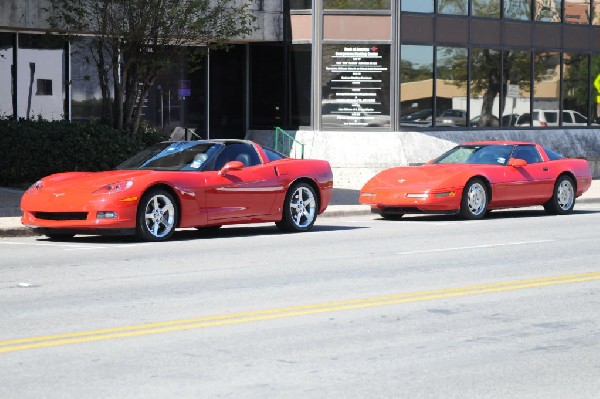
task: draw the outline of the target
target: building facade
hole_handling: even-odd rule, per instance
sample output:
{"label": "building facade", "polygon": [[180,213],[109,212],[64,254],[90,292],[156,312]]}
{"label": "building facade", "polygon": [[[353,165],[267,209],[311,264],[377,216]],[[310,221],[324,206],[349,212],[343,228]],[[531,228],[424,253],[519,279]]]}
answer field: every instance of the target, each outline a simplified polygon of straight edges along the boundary
{"label": "building facade", "polygon": [[[377,171],[390,166],[423,163],[461,140],[515,139],[539,142],[569,156],[584,156],[592,162],[595,176],[600,178],[600,118],[600,0],[254,0],[252,8],[258,18],[253,36],[233,42],[229,49],[210,52],[199,69],[187,70],[184,60],[161,77],[147,99],[144,118],[149,123],[169,131],[177,127],[193,128],[203,138],[249,138],[272,145],[274,126],[283,127],[305,146],[305,156],[331,160],[338,186],[357,187]],[[0,116],[59,118],[86,120],[98,118],[100,91],[83,45],[85,36],[70,42],[49,43],[40,37],[47,29],[43,0],[12,0],[0,10]]]}

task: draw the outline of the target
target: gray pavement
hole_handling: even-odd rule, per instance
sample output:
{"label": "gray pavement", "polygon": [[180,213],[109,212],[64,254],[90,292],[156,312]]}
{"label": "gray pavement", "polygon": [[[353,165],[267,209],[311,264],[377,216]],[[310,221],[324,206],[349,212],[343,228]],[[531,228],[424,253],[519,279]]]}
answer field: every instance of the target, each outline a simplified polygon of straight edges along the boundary
{"label": "gray pavement", "polygon": [[[37,235],[21,224],[20,200],[24,191],[22,190],[7,188],[0,188],[0,237],[30,236]],[[359,190],[353,189],[334,189],[334,193],[332,202],[325,213],[319,217],[336,217],[360,215],[370,214],[370,206],[358,204],[358,196]],[[600,180],[594,180],[590,189],[584,195],[577,199],[577,203],[596,203],[600,204]]]}

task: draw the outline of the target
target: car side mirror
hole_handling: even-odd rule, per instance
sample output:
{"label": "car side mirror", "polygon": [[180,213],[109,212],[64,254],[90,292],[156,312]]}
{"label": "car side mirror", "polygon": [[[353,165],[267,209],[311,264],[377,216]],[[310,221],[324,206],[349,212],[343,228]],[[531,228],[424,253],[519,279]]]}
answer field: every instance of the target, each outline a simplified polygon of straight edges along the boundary
{"label": "car side mirror", "polygon": [[525,160],[516,158],[511,158],[511,159],[508,164],[513,167],[517,168],[518,167],[522,167],[527,165],[527,163]]}
{"label": "car side mirror", "polygon": [[244,164],[242,162],[238,161],[230,161],[223,166],[219,172],[218,171],[219,176],[222,176],[226,175],[229,171],[236,170],[240,170],[244,168]]}

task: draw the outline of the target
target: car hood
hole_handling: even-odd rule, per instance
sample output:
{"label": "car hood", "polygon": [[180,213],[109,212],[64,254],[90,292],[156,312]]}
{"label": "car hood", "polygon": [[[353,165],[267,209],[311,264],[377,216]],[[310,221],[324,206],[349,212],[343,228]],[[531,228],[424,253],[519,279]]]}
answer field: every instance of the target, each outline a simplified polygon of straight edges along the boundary
{"label": "car hood", "polygon": [[75,191],[81,192],[88,191],[95,191],[104,186],[124,180],[133,179],[153,173],[151,170],[112,170],[114,171],[92,172],[70,172],[60,173],[48,176],[42,179],[43,183],[42,190],[48,190]]}
{"label": "car hood", "polygon": [[388,189],[415,190],[419,192],[428,190],[443,189],[451,189],[463,187],[467,179],[475,165],[465,164],[428,164],[421,166],[416,166],[398,167],[385,170],[373,177],[363,188],[363,190],[384,189]]}

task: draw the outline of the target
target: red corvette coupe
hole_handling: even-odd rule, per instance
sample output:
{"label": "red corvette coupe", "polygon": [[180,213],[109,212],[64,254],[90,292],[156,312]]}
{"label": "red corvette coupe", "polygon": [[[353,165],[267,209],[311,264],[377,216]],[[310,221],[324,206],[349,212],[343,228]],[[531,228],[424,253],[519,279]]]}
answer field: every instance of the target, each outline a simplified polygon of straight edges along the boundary
{"label": "red corvette coupe", "polygon": [[382,171],[365,184],[360,193],[359,202],[371,205],[371,210],[386,219],[397,219],[408,213],[439,213],[458,214],[467,219],[482,219],[489,210],[542,205],[549,214],[567,214],[572,212],[576,198],[590,188],[592,177],[587,160],[566,158],[537,144],[522,142],[475,142],[458,145],[437,158],[422,166],[397,167]]}
{"label": "red corvette coupe", "polygon": [[332,172],[328,161],[291,159],[250,141],[232,140],[165,142],[153,146],[137,154],[111,171],[59,173],[43,178],[26,191],[21,200],[22,223],[53,239],[66,239],[78,234],[135,234],[143,240],[160,241],[169,239],[177,227],[216,228],[222,225],[261,222],[274,222],[283,231],[297,232],[311,229],[318,215],[325,211],[332,197]]}

